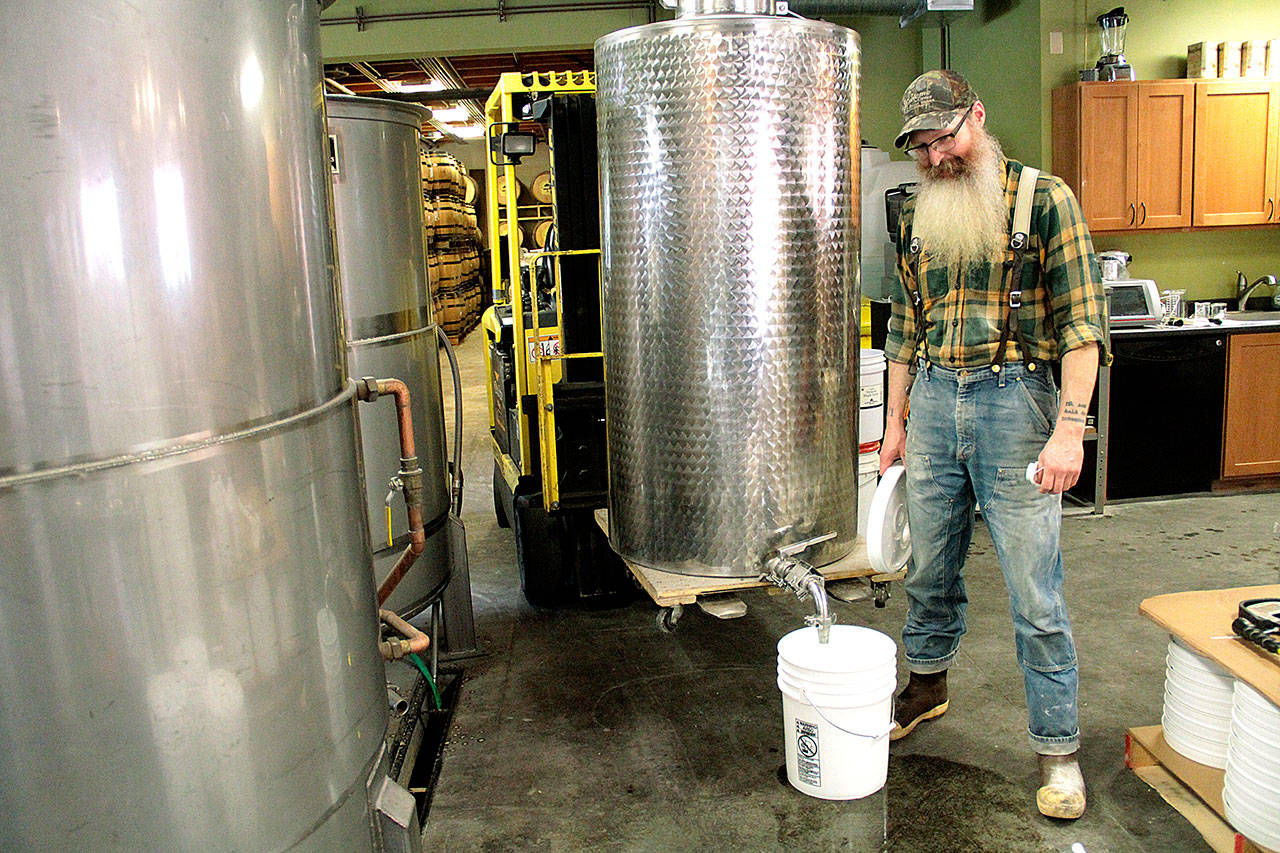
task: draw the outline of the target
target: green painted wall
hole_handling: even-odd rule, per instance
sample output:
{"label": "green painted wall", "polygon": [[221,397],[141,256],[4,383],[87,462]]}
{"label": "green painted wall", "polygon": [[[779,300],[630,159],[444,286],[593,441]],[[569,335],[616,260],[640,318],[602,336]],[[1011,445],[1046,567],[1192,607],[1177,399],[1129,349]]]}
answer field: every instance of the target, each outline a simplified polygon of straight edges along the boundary
{"label": "green painted wall", "polygon": [[1037,36],[1040,12],[1038,0],[1007,0],[999,3],[979,1],[973,13],[955,16],[950,30],[951,66],[969,80],[988,111],[988,128],[1000,141],[1005,152],[1009,157],[1036,165],[1046,162],[1041,156],[1043,131],[1040,123],[1039,48]]}

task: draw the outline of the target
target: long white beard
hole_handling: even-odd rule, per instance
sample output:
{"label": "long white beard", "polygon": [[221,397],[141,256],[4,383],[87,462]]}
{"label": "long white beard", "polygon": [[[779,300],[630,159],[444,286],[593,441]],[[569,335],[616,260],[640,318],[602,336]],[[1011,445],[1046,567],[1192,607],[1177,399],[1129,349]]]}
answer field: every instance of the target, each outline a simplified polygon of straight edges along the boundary
{"label": "long white beard", "polygon": [[1008,213],[1001,166],[1001,152],[998,142],[984,131],[974,141],[973,152],[967,162],[950,164],[942,169],[922,167],[921,185],[915,201],[912,235],[919,237],[932,262],[951,266],[999,262],[1008,240]]}

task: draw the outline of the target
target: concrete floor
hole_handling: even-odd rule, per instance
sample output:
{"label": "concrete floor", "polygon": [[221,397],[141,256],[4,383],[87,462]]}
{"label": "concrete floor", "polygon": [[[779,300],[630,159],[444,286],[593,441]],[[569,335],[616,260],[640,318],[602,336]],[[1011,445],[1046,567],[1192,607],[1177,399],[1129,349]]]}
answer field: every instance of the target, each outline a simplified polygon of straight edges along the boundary
{"label": "concrete floor", "polygon": [[[1006,596],[989,538],[979,524],[968,563],[969,630],[951,674],[951,710],[891,747],[888,785],[881,793],[853,802],[826,802],[803,795],[778,779],[783,762],[781,700],[774,681],[777,638],[800,626],[806,608],[788,596],[748,592],[746,617],[720,622],[690,607],[673,635],[658,632],[653,602],[642,596],[629,606],[597,612],[537,610],[521,598],[511,531],[497,527],[493,511],[481,333],[477,330],[458,348],[464,380],[466,521],[480,656],[467,662],[465,679],[424,835],[424,849],[436,851],[738,850],[1065,851],[1078,841],[1090,852],[1209,850],[1195,829],[1123,765],[1124,731],[1160,721],[1167,636],[1137,612],[1141,599],[1166,592],[1278,582],[1280,494],[1204,497],[1114,506],[1106,517],[1072,516],[1063,525],[1068,594],[1081,668],[1082,763],[1089,791],[1088,813],[1076,823],[1045,820],[1034,809],[1035,759],[1026,740],[1022,680],[1016,666]],[[835,603],[839,623],[867,625],[898,638],[906,607],[898,588],[886,607]]]}

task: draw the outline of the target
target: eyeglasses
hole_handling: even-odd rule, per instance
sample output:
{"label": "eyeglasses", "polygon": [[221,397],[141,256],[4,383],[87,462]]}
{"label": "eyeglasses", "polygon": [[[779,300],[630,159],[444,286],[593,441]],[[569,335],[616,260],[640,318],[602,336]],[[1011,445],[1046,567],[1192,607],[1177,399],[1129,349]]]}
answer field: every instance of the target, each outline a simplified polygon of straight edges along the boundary
{"label": "eyeglasses", "polygon": [[971,105],[961,118],[959,123],[954,130],[935,139],[930,142],[921,144],[905,149],[905,153],[910,154],[918,160],[924,162],[928,160],[930,151],[941,154],[951,151],[956,143],[956,135],[963,126],[974,105]]}

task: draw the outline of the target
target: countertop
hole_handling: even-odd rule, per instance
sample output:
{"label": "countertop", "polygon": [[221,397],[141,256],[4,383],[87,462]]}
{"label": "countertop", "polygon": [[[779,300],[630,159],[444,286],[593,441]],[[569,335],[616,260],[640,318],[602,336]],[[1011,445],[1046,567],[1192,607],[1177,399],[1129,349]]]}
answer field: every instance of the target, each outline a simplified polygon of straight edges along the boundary
{"label": "countertop", "polygon": [[1253,320],[1243,321],[1231,319],[1224,320],[1220,325],[1188,319],[1182,326],[1170,326],[1155,324],[1133,327],[1110,328],[1112,337],[1149,337],[1175,335],[1209,335],[1280,331],[1280,317],[1273,320]]}

